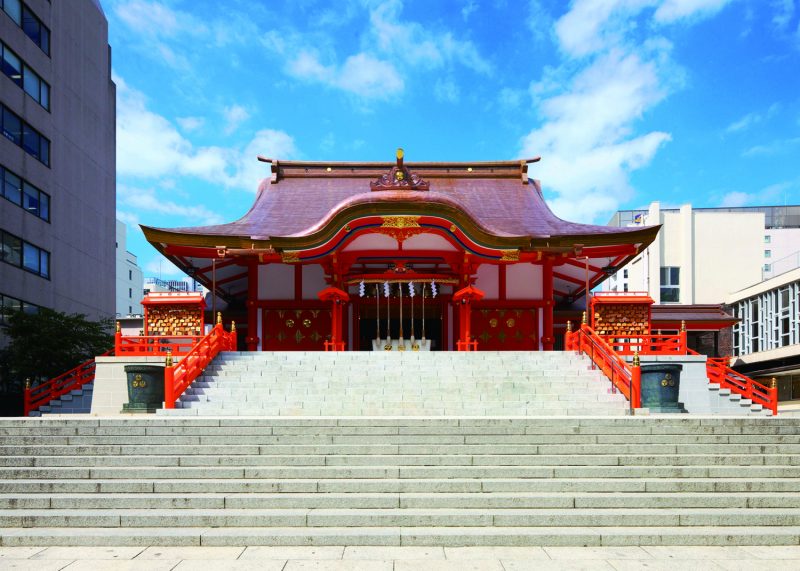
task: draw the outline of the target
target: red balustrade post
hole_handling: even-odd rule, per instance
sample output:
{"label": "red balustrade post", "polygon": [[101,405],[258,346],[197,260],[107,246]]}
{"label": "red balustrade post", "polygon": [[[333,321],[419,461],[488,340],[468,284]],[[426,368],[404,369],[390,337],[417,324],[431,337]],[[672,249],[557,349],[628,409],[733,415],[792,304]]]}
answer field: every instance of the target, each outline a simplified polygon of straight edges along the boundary
{"label": "red balustrade post", "polygon": [[172,361],[171,351],[168,350],[165,362],[164,383],[165,384],[164,391],[165,399],[164,403],[165,409],[173,409],[176,398],[174,394],[174,369]]}
{"label": "red balustrade post", "polygon": [[630,398],[631,408],[634,409],[641,408],[641,372],[640,361],[638,353],[635,353],[633,359],[632,366],[631,383]]}
{"label": "red balustrade post", "polygon": [[31,382],[30,378],[26,378],[24,390],[24,416],[28,416],[32,409],[31,404]]}
{"label": "red balustrade post", "polygon": [[115,355],[119,355],[121,347],[122,341],[121,325],[119,321],[117,321],[115,331],[115,345],[114,347],[115,351]]}
{"label": "red balustrade post", "polygon": [[771,380],[770,387],[768,390],[770,404],[769,408],[773,411],[773,415],[777,415],[778,411],[778,392],[777,379],[773,377]]}
{"label": "red balustrade post", "polygon": [[566,326],[566,330],[564,338],[564,348],[566,352],[572,350],[572,326],[571,321],[568,320]]}
{"label": "red balustrade post", "polygon": [[680,354],[687,354],[688,352],[687,334],[686,327],[686,323],[684,319],[681,322],[680,338],[680,346],[679,350]]}

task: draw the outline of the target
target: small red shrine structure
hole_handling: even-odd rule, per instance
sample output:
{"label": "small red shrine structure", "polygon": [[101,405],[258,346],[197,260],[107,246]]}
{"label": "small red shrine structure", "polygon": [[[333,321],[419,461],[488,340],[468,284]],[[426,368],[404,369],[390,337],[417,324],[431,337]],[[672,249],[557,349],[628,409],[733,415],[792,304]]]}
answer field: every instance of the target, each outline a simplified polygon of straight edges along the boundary
{"label": "small red shrine structure", "polygon": [[226,224],[172,229],[142,226],[146,237],[162,254],[229,304],[227,310],[245,332],[247,350],[322,350],[325,346],[350,350],[391,349],[398,338],[419,333],[432,350],[473,349],[552,350],[556,341],[555,327],[566,327],[566,319],[558,320],[559,309],[574,309],[590,290],[652,242],[660,227],[619,228],[568,222],[555,216],[545,202],[540,183],[528,177],[529,166],[540,159],[488,162],[405,163],[400,149],[395,162],[380,163],[306,162],[258,158],[271,167],[271,177],[262,181],[254,204],[241,219]]}

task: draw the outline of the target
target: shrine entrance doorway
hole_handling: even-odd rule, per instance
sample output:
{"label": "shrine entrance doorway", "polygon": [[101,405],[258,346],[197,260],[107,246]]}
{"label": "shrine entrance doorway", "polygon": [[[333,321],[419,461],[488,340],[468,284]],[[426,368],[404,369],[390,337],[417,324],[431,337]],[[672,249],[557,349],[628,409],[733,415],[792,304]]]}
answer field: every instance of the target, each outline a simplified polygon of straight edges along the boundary
{"label": "shrine entrance doorway", "polygon": [[[430,341],[430,351],[437,351],[447,350],[446,343],[446,304],[442,301],[426,299],[425,306],[424,329],[420,303],[416,303],[414,309],[415,314],[413,320],[410,313],[411,307],[406,298],[404,305],[404,313],[402,322],[403,336],[408,341],[413,335],[417,341],[424,338]],[[381,313],[376,321],[377,309],[375,303],[363,303],[358,305],[356,315],[358,336],[354,340],[354,345],[361,351],[373,351],[373,342],[378,336],[385,341],[387,334],[387,310],[384,298],[382,298]],[[390,317],[388,318],[389,336],[396,341],[400,336],[399,304],[393,299],[389,309]]]}

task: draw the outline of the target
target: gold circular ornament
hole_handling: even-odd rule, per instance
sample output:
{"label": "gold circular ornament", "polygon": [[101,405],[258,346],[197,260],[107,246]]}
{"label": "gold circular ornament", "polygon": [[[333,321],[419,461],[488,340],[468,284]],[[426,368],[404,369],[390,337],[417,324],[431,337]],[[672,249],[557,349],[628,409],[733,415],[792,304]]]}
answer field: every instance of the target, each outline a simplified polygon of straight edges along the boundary
{"label": "gold circular ornament", "polygon": [[287,319],[285,323],[285,324],[288,328],[292,328],[294,327],[295,323],[293,319]]}
{"label": "gold circular ornament", "polygon": [[412,346],[412,351],[419,351],[420,347],[420,345],[416,343],[415,342]]}
{"label": "gold circular ornament", "polygon": [[391,344],[388,344],[384,345],[384,350],[386,351],[390,351],[392,350],[392,346]]}
{"label": "gold circular ornament", "polygon": [[506,324],[509,328],[514,327],[515,323],[515,321],[513,318],[509,318],[506,322]]}
{"label": "gold circular ornament", "polygon": [[395,178],[397,181],[401,181],[404,180],[405,176],[403,171],[402,170],[398,170],[395,174]]}
{"label": "gold circular ornament", "polygon": [[311,325],[312,324],[311,320],[306,318],[302,322],[304,327],[309,328]]}
{"label": "gold circular ornament", "polygon": [[671,373],[666,373],[665,375],[665,379],[670,380],[672,379],[672,377]]}
{"label": "gold circular ornament", "polygon": [[675,381],[671,380],[669,382],[669,386],[672,387],[676,386],[675,385]]}
{"label": "gold circular ornament", "polygon": [[451,233],[455,233],[457,229],[457,228],[455,224],[452,224],[450,227],[450,229]]}
{"label": "gold circular ornament", "polygon": [[498,320],[495,318],[493,318],[489,320],[489,323],[490,327],[495,328],[496,328],[498,324]]}
{"label": "gold circular ornament", "polygon": [[661,382],[661,386],[663,387],[667,387],[669,385],[669,381],[667,379],[663,379]]}

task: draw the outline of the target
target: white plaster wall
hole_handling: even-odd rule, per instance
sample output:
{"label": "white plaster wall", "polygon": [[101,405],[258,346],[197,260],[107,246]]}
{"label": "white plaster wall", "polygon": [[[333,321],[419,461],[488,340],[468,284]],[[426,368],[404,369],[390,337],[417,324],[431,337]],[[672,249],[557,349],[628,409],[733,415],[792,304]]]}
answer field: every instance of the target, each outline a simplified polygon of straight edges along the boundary
{"label": "white plaster wall", "polygon": [[506,281],[506,298],[510,300],[525,300],[542,299],[543,295],[543,271],[541,266],[528,263],[521,263],[517,264],[512,264],[507,266]]}
{"label": "white plaster wall", "polygon": [[305,300],[318,300],[318,293],[326,287],[324,270],[320,264],[306,265],[302,266],[302,298]]}
{"label": "white plaster wall", "polygon": [[485,299],[494,300],[499,299],[499,266],[490,264],[484,264],[479,266],[476,275],[476,287],[485,293]]}
{"label": "white plaster wall", "polygon": [[377,249],[380,250],[393,250],[397,249],[397,241],[393,238],[383,234],[365,234],[357,237],[345,247],[343,251],[360,251]]}
{"label": "white plaster wall", "polygon": [[770,237],[770,243],[763,243],[763,250],[769,250],[771,254],[770,258],[763,258],[763,264],[770,264],[770,270],[764,272],[765,279],[778,275],[797,267],[800,260],[800,228],[784,228],[782,229],[769,229],[765,230],[764,235]]}
{"label": "white plaster wall", "polygon": [[263,300],[285,300],[294,299],[294,266],[290,264],[268,264],[259,266],[258,287],[258,299]]}
{"label": "white plaster wall", "polygon": [[695,293],[693,301],[681,299],[681,303],[722,303],[730,292],[736,291],[761,281],[763,262],[764,215],[760,213],[715,213],[695,212],[694,225],[694,289]]}
{"label": "white plaster wall", "polygon": [[435,234],[420,234],[411,237],[404,241],[403,246],[403,250],[431,250],[452,251],[456,251],[456,248],[444,238]]}

